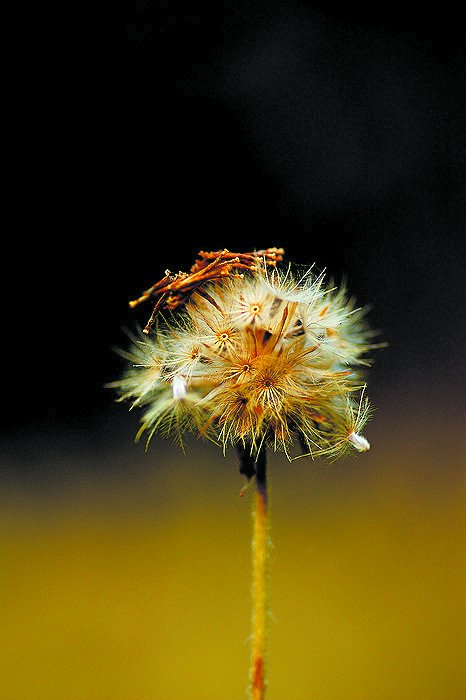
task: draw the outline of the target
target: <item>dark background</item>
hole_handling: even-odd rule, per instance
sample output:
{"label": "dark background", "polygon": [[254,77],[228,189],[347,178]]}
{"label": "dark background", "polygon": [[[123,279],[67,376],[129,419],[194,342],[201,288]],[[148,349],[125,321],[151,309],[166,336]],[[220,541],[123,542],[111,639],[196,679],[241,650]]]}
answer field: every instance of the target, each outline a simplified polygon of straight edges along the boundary
{"label": "dark background", "polygon": [[[399,402],[418,391],[442,414],[463,410],[459,386],[464,382],[465,96],[464,34],[461,13],[451,2],[430,10],[420,4],[375,7],[296,2],[160,3],[139,0],[125,5],[121,16],[56,18],[51,30],[44,21],[31,42],[11,105],[19,127],[11,182],[18,201],[8,239],[19,247],[3,263],[10,276],[6,293],[7,349],[4,383],[4,458],[31,443],[36,451],[47,451],[50,438],[71,429],[78,440],[101,434],[103,419],[117,410],[104,383],[119,374],[122,365],[110,347],[126,343],[121,327],[146,322],[150,306],[131,311],[126,304],[167,270],[189,269],[199,249],[247,250],[283,245],[287,260],[323,268],[338,281],[347,276],[350,290],[362,304],[373,304],[370,321],[390,347],[378,353],[370,381],[376,401],[397,388]],[[21,458],[15,468],[29,470]]]}

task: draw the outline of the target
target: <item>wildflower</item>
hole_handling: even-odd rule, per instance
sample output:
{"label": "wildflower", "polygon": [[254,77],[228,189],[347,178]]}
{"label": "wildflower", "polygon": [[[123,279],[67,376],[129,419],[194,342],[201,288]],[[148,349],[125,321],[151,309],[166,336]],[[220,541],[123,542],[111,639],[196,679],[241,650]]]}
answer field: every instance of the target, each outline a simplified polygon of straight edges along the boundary
{"label": "wildflower", "polygon": [[[290,267],[279,269],[282,250],[269,249],[254,255],[235,256],[225,251],[219,255],[203,253],[189,275],[181,273],[170,278],[170,272],[132,305],[157,293],[159,297],[144,338],[132,339],[132,349],[124,355],[131,365],[125,375],[112,385],[120,391],[120,399],[144,408],[139,435],[147,431],[149,441],[156,431],[181,437],[185,430],[195,431],[226,448],[230,444],[257,454],[266,445],[275,450],[283,450],[290,460],[294,443],[299,444],[305,455],[337,458],[352,449],[363,452],[369,449],[369,443],[360,433],[371,412],[360,368],[371,364],[367,354],[375,347],[364,321],[366,309],[357,308],[344,287],[340,289],[327,285],[323,274],[314,274],[312,267],[299,276]],[[149,337],[149,330],[161,308],[170,309]]]}
{"label": "wildflower", "polygon": [[[131,308],[153,297],[156,301],[150,318],[140,338],[132,337],[132,349],[119,353],[131,364],[122,378],[110,385],[119,391],[120,399],[144,410],[136,440],[147,432],[147,445],[156,432],[182,440],[186,431],[196,432],[224,447],[235,445],[240,461],[240,473],[256,483],[253,512],[252,575],[252,622],[249,697],[253,700],[263,700],[267,683],[265,670],[266,604],[268,525],[266,449],[283,450],[290,460],[295,442],[301,446],[302,456],[324,456],[333,461],[352,450],[365,453],[371,445],[361,432],[371,413],[361,369],[370,364],[368,354],[375,346],[363,319],[367,309],[357,307],[344,288],[326,284],[324,274],[315,274],[312,267],[299,274],[290,267],[279,269],[284,250],[272,248],[255,253],[201,252],[190,272],[166,275],[130,304]],[[169,312],[158,321],[163,310]]]}

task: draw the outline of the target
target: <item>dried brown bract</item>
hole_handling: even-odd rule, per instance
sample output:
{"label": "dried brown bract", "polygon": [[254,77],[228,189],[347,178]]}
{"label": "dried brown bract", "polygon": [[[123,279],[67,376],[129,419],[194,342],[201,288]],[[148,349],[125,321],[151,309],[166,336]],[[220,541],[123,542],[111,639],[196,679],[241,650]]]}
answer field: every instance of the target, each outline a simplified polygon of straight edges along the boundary
{"label": "dried brown bract", "polygon": [[164,277],[149,288],[138,298],[129,302],[132,308],[152,297],[156,300],[152,313],[146,326],[143,331],[145,335],[149,333],[158,312],[162,309],[172,310],[185,303],[195,291],[207,297],[207,293],[201,289],[204,284],[230,276],[239,270],[255,271],[266,266],[275,267],[277,263],[283,260],[284,249],[275,247],[257,251],[244,253],[233,253],[227,250],[206,252],[201,250],[189,273],[181,271],[174,274],[167,270]]}

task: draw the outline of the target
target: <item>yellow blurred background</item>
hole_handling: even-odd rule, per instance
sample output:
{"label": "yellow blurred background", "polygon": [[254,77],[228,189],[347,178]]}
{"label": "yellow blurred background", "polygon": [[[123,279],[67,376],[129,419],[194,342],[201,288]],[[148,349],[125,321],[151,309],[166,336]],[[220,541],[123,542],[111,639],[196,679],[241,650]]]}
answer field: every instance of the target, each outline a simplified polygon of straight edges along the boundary
{"label": "yellow blurred background", "polygon": [[[195,440],[188,440],[185,453],[165,441],[155,441],[146,453],[142,445],[132,445],[136,418],[113,406],[94,436],[68,432],[48,440],[55,448],[37,455],[33,441],[10,452],[17,459],[42,460],[46,479],[36,463],[36,479],[24,483],[2,474],[1,553],[0,698],[6,700],[236,700],[246,696],[249,655],[251,492],[240,498],[241,479],[235,454]],[[365,431],[372,444],[371,452],[330,465],[301,458],[289,464],[281,453],[269,457],[271,506],[270,607],[268,674],[270,700],[460,700],[466,696],[465,529],[464,446],[460,416],[443,431],[430,420],[438,408],[398,407],[386,399]]]}

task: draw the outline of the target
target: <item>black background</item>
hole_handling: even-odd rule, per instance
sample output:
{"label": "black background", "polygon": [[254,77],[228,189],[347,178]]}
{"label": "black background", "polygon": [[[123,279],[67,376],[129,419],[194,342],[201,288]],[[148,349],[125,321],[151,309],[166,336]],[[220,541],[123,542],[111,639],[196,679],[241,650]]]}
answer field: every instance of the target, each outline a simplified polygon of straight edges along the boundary
{"label": "black background", "polygon": [[10,182],[14,216],[5,236],[14,249],[3,258],[6,278],[3,401],[3,461],[19,472],[35,470],[38,462],[23,458],[24,450],[45,456],[60,437],[62,450],[103,442],[118,429],[118,416],[125,411],[103,385],[118,375],[121,365],[111,346],[126,344],[122,328],[147,321],[149,305],[130,311],[128,301],[164,274],[164,270],[188,270],[200,249],[241,251],[283,245],[287,260],[326,269],[337,281],[347,276],[350,290],[362,304],[372,303],[371,322],[390,346],[378,353],[368,387],[375,402],[410,402],[413,394],[432,404],[432,417],[462,411],[464,378],[465,103],[464,33],[461,11],[448,3],[431,10],[420,4],[393,4],[374,7],[295,2],[161,3],[140,0],[126,4],[121,14],[55,18],[52,31],[46,21],[22,51],[23,66],[11,100],[13,155]]}

